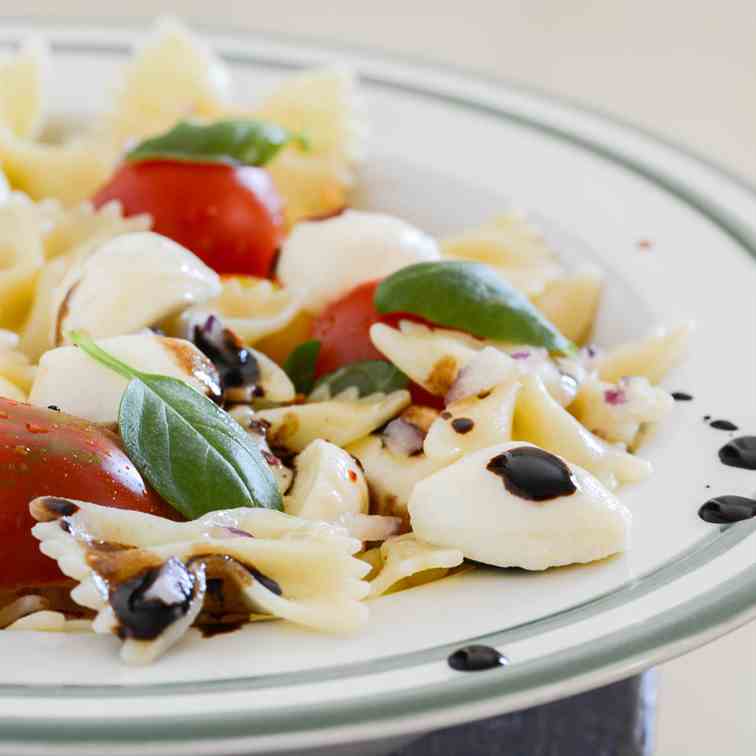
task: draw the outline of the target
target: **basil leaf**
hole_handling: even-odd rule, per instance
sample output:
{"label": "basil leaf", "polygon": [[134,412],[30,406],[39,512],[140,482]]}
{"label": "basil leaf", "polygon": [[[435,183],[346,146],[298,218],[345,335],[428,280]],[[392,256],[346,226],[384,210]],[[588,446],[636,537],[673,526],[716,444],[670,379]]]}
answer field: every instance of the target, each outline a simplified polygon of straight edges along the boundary
{"label": "basil leaf", "polygon": [[377,310],[382,313],[402,312],[416,314],[435,324],[464,331],[478,337],[496,340],[544,347],[553,352],[570,353],[576,349],[532,304],[526,297],[511,286],[494,270],[485,264],[466,261],[438,261],[419,263],[403,268],[382,281],[376,291],[374,301]]}
{"label": "basil leaf", "polygon": [[265,165],[284,147],[293,142],[303,148],[307,146],[304,138],[272,123],[254,120],[225,120],[206,125],[188,122],[181,122],[164,134],[143,141],[125,155],[125,159],[132,162],[156,159],[165,159],[196,162],[227,163],[256,166]]}
{"label": "basil leaf", "polygon": [[297,392],[301,394],[309,394],[315,383],[315,373],[317,360],[321,349],[321,342],[317,340],[311,340],[301,344],[294,349],[284,363],[283,368],[293,383]]}
{"label": "basil leaf", "polygon": [[206,397],[178,379],[136,371],[107,353],[82,334],[74,333],[69,338],[92,358],[130,380],[119,407],[119,430],[128,455],[141,474],[163,498],[186,517],[194,519],[210,511],[245,506],[282,510],[282,500],[272,473],[257,446],[231,417]]}
{"label": "basil leaf", "polygon": [[316,390],[328,387],[329,395],[334,396],[351,387],[357,387],[360,396],[366,396],[376,393],[387,393],[406,388],[409,382],[408,377],[389,362],[378,360],[370,360],[349,364],[321,378],[316,384]]}

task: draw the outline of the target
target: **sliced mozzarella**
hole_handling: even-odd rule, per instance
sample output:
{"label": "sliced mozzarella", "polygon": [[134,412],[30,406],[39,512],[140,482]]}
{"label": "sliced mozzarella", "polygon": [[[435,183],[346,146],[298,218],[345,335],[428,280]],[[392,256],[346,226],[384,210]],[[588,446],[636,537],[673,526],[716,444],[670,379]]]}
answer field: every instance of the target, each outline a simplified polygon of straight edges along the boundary
{"label": "sliced mozzarella", "polygon": [[322,439],[342,447],[367,435],[400,413],[410,402],[409,392],[403,390],[387,394],[376,394],[358,399],[343,394],[327,401],[295,405],[258,411],[258,417],[270,424],[268,437],[273,447],[298,452],[302,451],[315,439]]}
{"label": "sliced mozzarella", "polygon": [[534,375],[524,376],[515,411],[514,438],[530,442],[580,465],[595,475],[611,490],[622,483],[633,482],[646,478],[651,472],[651,464],[607,443],[593,434],[568,412],[549,394],[540,378]]}
{"label": "sliced mozzarella", "polygon": [[408,265],[440,258],[438,248],[433,239],[414,227],[397,218],[381,214],[349,210],[332,219],[298,224],[283,245],[277,269],[278,278],[307,312],[318,313],[330,303],[364,282],[382,278]]}
{"label": "sliced mozzarella", "polygon": [[596,479],[580,467],[567,463],[575,489],[573,493],[541,501],[530,500],[509,492],[500,475],[487,468],[494,458],[519,447],[528,446],[518,442],[511,442],[472,453],[416,485],[409,506],[413,530],[418,537],[438,546],[458,549],[468,558],[496,566],[541,570],[554,566],[591,562],[622,551],[628,546],[631,518],[629,511]]}
{"label": "sliced mozzarella", "polygon": [[[129,381],[119,374],[95,361],[79,348],[68,346],[48,351],[41,359],[29,398],[30,403],[39,406],[55,405],[65,412],[99,423],[117,423],[120,401]],[[211,362],[190,342],[147,334],[141,334],[102,340],[97,343],[106,351],[135,369],[143,372],[170,376],[182,380],[202,393],[217,395],[219,391],[218,374]]]}
{"label": "sliced mozzarella", "polygon": [[474,396],[449,404],[446,409],[433,423],[424,442],[424,450],[427,456],[441,462],[450,463],[463,456],[479,449],[502,443],[511,439],[512,422],[516,399],[520,385],[516,377],[479,396]]}
{"label": "sliced mozzarella", "polygon": [[310,443],[295,461],[295,477],[293,486],[284,500],[284,511],[289,514],[311,520],[336,521],[343,514],[368,514],[368,491],[364,475],[352,456],[334,444],[319,439]]}
{"label": "sliced mozzarella", "polygon": [[409,522],[407,507],[411,494],[416,484],[441,468],[444,464],[423,454],[411,455],[393,453],[389,450],[381,437],[374,434],[348,446],[346,451],[358,459],[363,468],[370,489],[371,501],[371,512],[380,515],[399,517],[403,520],[403,530],[407,531]]}
{"label": "sliced mozzarella", "polygon": [[90,256],[69,270],[56,290],[53,302],[53,344],[65,344],[67,334],[76,329],[87,331],[92,337],[102,338],[133,333],[171,316],[192,305],[206,301],[218,295],[221,291],[219,276],[189,251],[167,238],[151,232],[138,232],[119,236],[103,244]]}

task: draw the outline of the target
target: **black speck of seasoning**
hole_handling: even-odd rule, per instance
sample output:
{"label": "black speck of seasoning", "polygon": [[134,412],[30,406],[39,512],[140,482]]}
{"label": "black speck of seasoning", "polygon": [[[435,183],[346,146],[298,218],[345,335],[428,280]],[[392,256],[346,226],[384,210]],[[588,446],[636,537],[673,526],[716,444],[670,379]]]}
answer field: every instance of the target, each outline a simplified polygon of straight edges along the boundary
{"label": "black speck of seasoning", "polygon": [[695,398],[691,394],[684,392],[677,391],[671,393],[672,398],[676,401],[691,401]]}
{"label": "black speck of seasoning", "polygon": [[448,411],[443,411],[440,413],[440,417],[445,420],[447,420],[451,419],[452,415],[452,413]]}
{"label": "black speck of seasoning", "polygon": [[[162,566],[146,570],[112,588],[109,594],[109,602],[119,622],[117,633],[121,639],[153,640],[161,635],[164,630],[188,612],[196,581],[195,577],[179,559],[171,558]],[[168,603],[160,598],[147,598],[146,595],[158,580],[166,580],[178,600]]]}
{"label": "black speck of seasoning", "polygon": [[448,656],[447,661],[450,667],[457,671],[468,672],[483,671],[503,667],[509,664],[508,658],[492,647],[483,645],[470,645],[457,650]]}
{"label": "black speck of seasoning", "polygon": [[712,416],[707,414],[703,416],[703,420],[707,422],[710,420]]}
{"label": "black speck of seasoning", "polygon": [[511,493],[521,498],[534,501],[543,501],[573,494],[577,489],[571,471],[561,459],[541,449],[530,446],[522,446],[507,451],[492,458],[485,468],[501,478],[506,489]]}
{"label": "black speck of seasoning", "polygon": [[698,510],[699,517],[708,523],[717,524],[729,524],[756,517],[756,500],[740,496],[727,495],[710,499]]}
{"label": "black speck of seasoning", "polygon": [[282,596],[282,590],[279,584],[273,579],[265,575],[255,568],[248,565],[244,565],[247,571],[264,587],[271,592],[278,596]]}
{"label": "black speck of seasoning", "polygon": [[491,395],[491,391],[489,390],[488,390],[480,392],[477,396],[478,400],[483,400],[487,398]]}
{"label": "black speck of seasoning", "polygon": [[456,418],[450,423],[454,431],[460,434],[466,434],[470,432],[474,427],[474,422],[471,418],[462,417]]}
{"label": "black speck of seasoning", "polygon": [[712,488],[711,487],[711,485],[709,484],[705,484],[705,488],[708,489]]}
{"label": "black speck of seasoning", "polygon": [[61,412],[61,409],[56,405],[48,405],[47,409],[56,412]]}
{"label": "black speck of seasoning", "polygon": [[718,420],[714,420],[709,423],[710,427],[720,430],[727,431],[737,431],[739,427],[730,421],[722,419]]}
{"label": "black speck of seasoning", "polygon": [[726,465],[738,468],[752,470],[756,470],[756,436],[744,436],[732,440],[723,446],[719,451],[719,457],[721,462]]}

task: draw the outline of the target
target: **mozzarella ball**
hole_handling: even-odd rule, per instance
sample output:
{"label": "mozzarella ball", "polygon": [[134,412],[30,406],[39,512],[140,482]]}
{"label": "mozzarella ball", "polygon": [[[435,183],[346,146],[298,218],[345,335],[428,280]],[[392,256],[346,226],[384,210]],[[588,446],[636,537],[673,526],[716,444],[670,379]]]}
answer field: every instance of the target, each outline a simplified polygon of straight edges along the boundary
{"label": "mozzarella ball", "polygon": [[532,445],[511,442],[478,451],[428,477],[414,487],[409,503],[412,528],[418,537],[435,545],[459,549],[467,558],[495,566],[542,570],[555,566],[591,562],[625,550],[629,542],[631,513],[588,472]]}
{"label": "mozzarella ball", "polygon": [[294,485],[284,500],[285,513],[311,520],[336,521],[342,514],[368,514],[368,491],[364,476],[356,461],[346,452],[333,444],[318,439],[312,442],[296,457]]}
{"label": "mozzarella ball", "polygon": [[283,245],[277,268],[278,278],[305,310],[313,314],[319,313],[328,305],[364,282],[383,278],[400,269],[415,263],[440,259],[440,254],[436,242],[429,236],[398,218],[382,214],[348,210],[335,218],[298,224]]}
{"label": "mozzarella ball", "polygon": [[[65,346],[46,352],[41,359],[30,393],[29,403],[39,406],[55,405],[65,412],[98,423],[112,424],[117,422],[121,398],[129,382],[126,378],[97,362],[77,347]],[[210,360],[188,341],[161,337],[149,333],[117,337],[98,341],[96,345],[140,372],[164,375],[180,379],[206,395],[219,396],[219,375]]]}

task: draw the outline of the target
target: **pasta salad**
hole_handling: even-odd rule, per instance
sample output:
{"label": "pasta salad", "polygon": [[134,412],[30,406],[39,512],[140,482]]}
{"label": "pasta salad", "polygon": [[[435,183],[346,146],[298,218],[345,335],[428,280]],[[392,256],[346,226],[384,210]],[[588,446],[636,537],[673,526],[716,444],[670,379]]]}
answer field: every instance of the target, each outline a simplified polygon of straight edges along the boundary
{"label": "pasta salad", "polygon": [[0,629],[117,635],[124,663],[149,664],[197,627],[207,634],[274,617],[326,632],[355,632],[367,622],[371,599],[456,575],[476,563],[535,571],[602,560],[629,548],[632,517],[617,492],[651,475],[651,465],[637,454],[652,427],[668,415],[674,400],[658,383],[685,354],[691,326],[660,328],[643,339],[602,350],[590,342],[605,276],[595,265],[567,266],[529,218],[512,211],[440,240],[398,217],[349,206],[366,152],[366,124],[355,76],[336,67],[295,74],[255,106],[235,103],[223,62],[182,26],[166,21],[135,52],[115,97],[97,121],[64,142],[45,138],[45,74],[50,58],[43,40],[33,39],[0,64],[0,551],[9,557],[0,578]]}

